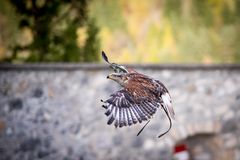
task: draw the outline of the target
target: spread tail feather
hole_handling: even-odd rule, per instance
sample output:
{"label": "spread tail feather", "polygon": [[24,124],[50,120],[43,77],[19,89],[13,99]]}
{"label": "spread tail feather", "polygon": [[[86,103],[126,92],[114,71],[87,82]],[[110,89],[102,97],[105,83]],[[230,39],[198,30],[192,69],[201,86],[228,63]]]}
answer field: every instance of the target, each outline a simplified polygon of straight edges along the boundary
{"label": "spread tail feather", "polygon": [[175,113],[172,106],[172,103],[170,95],[167,93],[165,93],[161,96],[163,101],[162,105],[167,112],[168,114],[171,118],[171,119],[175,119]]}

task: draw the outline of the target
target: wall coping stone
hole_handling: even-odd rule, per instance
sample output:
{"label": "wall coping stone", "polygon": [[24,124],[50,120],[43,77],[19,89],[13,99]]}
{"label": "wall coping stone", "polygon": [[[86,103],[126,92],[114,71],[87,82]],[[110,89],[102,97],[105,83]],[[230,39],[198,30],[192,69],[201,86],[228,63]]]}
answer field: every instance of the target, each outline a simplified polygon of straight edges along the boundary
{"label": "wall coping stone", "polygon": [[[25,64],[0,64],[0,71],[8,71],[12,70],[15,71],[15,70],[19,71],[23,70],[24,71],[28,70],[31,71],[47,71],[51,70],[58,71],[65,71],[84,70],[95,71],[100,70],[104,70],[108,69],[108,65],[107,64],[103,64],[97,63],[99,64],[89,63],[39,63],[29,63]],[[230,71],[234,70],[236,71],[240,71],[240,64],[125,64],[126,66],[137,69],[148,70],[179,70],[183,71],[202,70],[208,70],[206,71],[213,70],[226,70]]]}

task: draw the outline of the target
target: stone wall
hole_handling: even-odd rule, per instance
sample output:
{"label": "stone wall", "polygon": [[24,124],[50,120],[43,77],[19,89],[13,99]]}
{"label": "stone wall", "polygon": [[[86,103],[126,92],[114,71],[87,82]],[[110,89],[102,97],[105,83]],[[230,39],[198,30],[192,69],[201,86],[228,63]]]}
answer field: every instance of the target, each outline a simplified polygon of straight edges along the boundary
{"label": "stone wall", "polygon": [[221,153],[227,153],[229,159],[238,160],[240,159],[240,67],[202,67],[190,66],[168,67],[158,66],[152,67],[137,66],[139,72],[140,72],[160,80],[168,87],[172,97],[176,116],[176,120],[170,133],[160,139],[155,138],[158,134],[166,130],[169,124],[167,119],[162,110],[160,109],[140,136],[135,136],[143,124],[115,129],[114,126],[109,126],[106,124],[107,118],[104,114],[104,108],[101,107],[100,99],[106,99],[110,94],[119,89],[119,85],[105,78],[110,71],[101,65],[93,67],[89,66],[67,67],[61,65],[57,67],[38,65],[31,68],[33,66],[4,66],[0,67],[0,160],[16,159],[17,160],[37,159],[80,160],[136,159],[140,160],[151,159],[171,159],[173,154],[173,149],[176,144],[181,143],[187,143],[193,159],[197,159],[195,154],[205,154],[198,149],[196,153],[190,149],[199,146],[203,148],[211,144],[201,142],[209,139],[209,134],[214,147],[217,142],[217,149],[210,150],[206,159],[217,159]]}

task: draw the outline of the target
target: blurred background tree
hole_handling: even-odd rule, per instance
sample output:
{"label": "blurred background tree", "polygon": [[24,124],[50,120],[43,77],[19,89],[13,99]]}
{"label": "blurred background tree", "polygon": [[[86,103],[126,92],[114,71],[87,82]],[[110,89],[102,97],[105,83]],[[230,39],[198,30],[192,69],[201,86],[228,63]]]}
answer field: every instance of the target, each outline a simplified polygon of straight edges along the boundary
{"label": "blurred background tree", "polygon": [[89,1],[85,0],[53,0],[49,1],[45,0],[10,0],[8,1],[0,1],[0,58],[2,61],[15,62],[39,62],[44,61],[87,62],[98,61],[99,57],[100,41],[102,50],[110,54],[112,61],[128,63],[240,63],[240,0],[150,0],[146,1],[132,0],[101,0],[93,0]]}
{"label": "blurred background tree", "polygon": [[[53,0],[49,1],[43,0],[11,0],[9,1],[1,1],[1,11],[6,15],[5,19],[8,23],[2,23],[8,33],[2,33],[16,38],[9,38],[6,35],[2,40],[3,43],[6,38],[8,41],[5,45],[9,48],[9,53],[4,57],[3,61],[16,62],[51,62],[55,61],[72,62],[86,62],[97,61],[99,56],[99,40],[97,36],[98,32],[98,29],[93,18],[89,18],[88,13],[88,8],[89,0]],[[7,26],[13,27],[8,30]],[[11,13],[15,10],[15,14]],[[9,32],[10,29],[14,32]]]}

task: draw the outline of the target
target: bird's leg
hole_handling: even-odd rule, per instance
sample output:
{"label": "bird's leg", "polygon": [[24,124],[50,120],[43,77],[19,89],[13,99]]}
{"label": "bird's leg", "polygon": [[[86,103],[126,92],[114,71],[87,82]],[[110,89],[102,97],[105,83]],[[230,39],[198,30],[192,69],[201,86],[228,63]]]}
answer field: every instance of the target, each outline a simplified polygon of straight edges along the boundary
{"label": "bird's leg", "polygon": [[158,136],[158,138],[162,137],[163,136],[170,131],[170,130],[172,126],[172,122],[170,117],[167,111],[164,107],[162,107],[164,110],[169,120],[170,124],[169,129],[163,133]]}
{"label": "bird's leg", "polygon": [[137,136],[141,135],[140,134],[144,129],[150,121],[149,119],[148,121],[142,128],[138,133]]}

